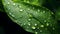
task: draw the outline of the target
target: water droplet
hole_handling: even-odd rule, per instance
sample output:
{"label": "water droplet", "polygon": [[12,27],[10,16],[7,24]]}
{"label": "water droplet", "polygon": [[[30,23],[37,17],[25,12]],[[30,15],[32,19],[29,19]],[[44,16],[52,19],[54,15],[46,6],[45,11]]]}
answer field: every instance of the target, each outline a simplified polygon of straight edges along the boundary
{"label": "water droplet", "polygon": [[37,24],[34,25],[37,26]]}
{"label": "water droplet", "polygon": [[38,34],[38,32],[35,32],[35,34]]}
{"label": "water droplet", "polygon": [[39,31],[42,32],[42,30]]}
{"label": "water droplet", "polygon": [[42,12],[45,13],[45,11]]}
{"label": "water droplet", "polygon": [[21,6],[18,7],[21,8]]}
{"label": "water droplet", "polygon": [[35,13],[38,14],[38,12]]}
{"label": "water droplet", "polygon": [[33,26],[32,25],[32,29],[35,29],[37,27]]}
{"label": "water droplet", "polygon": [[38,11],[39,12],[40,12],[39,8]]}
{"label": "water droplet", "polygon": [[21,8],[20,11],[23,11]]}
{"label": "water droplet", "polygon": [[49,23],[46,23],[47,26],[49,26]]}
{"label": "water droplet", "polygon": [[30,13],[29,16],[29,17],[33,17]]}
{"label": "water droplet", "polygon": [[44,22],[47,22],[45,19]]}
{"label": "water droplet", "polygon": [[13,17],[15,17],[12,13],[8,13]]}
{"label": "water droplet", "polygon": [[33,9],[35,9],[34,6]]}
{"label": "water droplet", "polygon": [[30,10],[29,7],[28,10]]}
{"label": "water droplet", "polygon": [[39,28],[40,27],[36,28],[39,29]]}
{"label": "water droplet", "polygon": [[26,23],[23,24],[26,25]]}
{"label": "water droplet", "polygon": [[27,19],[30,21],[31,21],[31,19]]}
{"label": "water droplet", "polygon": [[55,30],[54,26],[53,29],[54,30]]}
{"label": "water droplet", "polygon": [[9,1],[8,4],[10,4]]}
{"label": "water droplet", "polygon": [[15,3],[12,4],[15,5]]}
{"label": "water droplet", "polygon": [[28,23],[29,26],[32,24]]}
{"label": "water droplet", "polygon": [[28,0],[27,3],[30,3]]}
{"label": "water droplet", "polygon": [[42,27],[44,27],[44,25],[39,26]]}

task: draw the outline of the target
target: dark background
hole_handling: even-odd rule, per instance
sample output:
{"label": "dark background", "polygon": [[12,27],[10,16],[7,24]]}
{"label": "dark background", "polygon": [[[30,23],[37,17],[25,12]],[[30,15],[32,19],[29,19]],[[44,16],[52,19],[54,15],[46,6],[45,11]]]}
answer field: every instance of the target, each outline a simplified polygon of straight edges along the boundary
{"label": "dark background", "polygon": [[27,32],[21,27],[15,23],[8,17],[6,13],[2,12],[0,12],[0,34],[33,34],[28,32]]}

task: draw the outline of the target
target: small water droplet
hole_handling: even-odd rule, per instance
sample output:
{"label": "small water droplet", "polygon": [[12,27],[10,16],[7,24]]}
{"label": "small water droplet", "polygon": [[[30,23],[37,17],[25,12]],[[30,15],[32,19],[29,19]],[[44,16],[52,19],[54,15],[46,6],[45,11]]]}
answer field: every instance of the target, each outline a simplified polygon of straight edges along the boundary
{"label": "small water droplet", "polygon": [[23,11],[21,8],[20,11]]}
{"label": "small water droplet", "polygon": [[30,10],[29,7],[28,10]]}
{"label": "small water droplet", "polygon": [[55,30],[54,26],[53,29],[54,30]]}
{"label": "small water droplet", "polygon": [[15,17],[12,13],[8,13],[13,17]]}
{"label": "small water droplet", "polygon": [[47,22],[45,19],[44,22]]}
{"label": "small water droplet", "polygon": [[36,28],[39,29],[39,28],[40,27]]}
{"label": "small water droplet", "polygon": [[38,11],[39,12],[40,12],[39,8]]}
{"label": "small water droplet", "polygon": [[21,6],[18,7],[21,8]]}
{"label": "small water droplet", "polygon": [[35,32],[35,34],[38,34],[38,32]]}
{"label": "small water droplet", "polygon": [[42,32],[42,30],[39,31]]}
{"label": "small water droplet", "polygon": [[30,21],[31,21],[31,19],[27,19]]}
{"label": "small water droplet", "polygon": [[39,26],[42,27],[44,27],[44,25]]}
{"label": "small water droplet", "polygon": [[35,9],[34,6],[33,9]]}
{"label": "small water droplet", "polygon": [[45,11],[42,12],[45,13]]}
{"label": "small water droplet", "polygon": [[28,23],[29,26],[32,24]]}
{"label": "small water droplet", "polygon": [[46,23],[47,26],[49,26],[49,23]]}
{"label": "small water droplet", "polygon": [[28,0],[27,3],[30,3]]}
{"label": "small water droplet", "polygon": [[37,26],[37,24],[34,25]]}
{"label": "small water droplet", "polygon": [[26,23],[23,24],[26,25]]}
{"label": "small water droplet", "polygon": [[32,29],[35,29],[37,27],[33,26],[32,25]]}
{"label": "small water droplet", "polygon": [[8,4],[10,4],[9,1]]}
{"label": "small water droplet", "polygon": [[12,4],[15,5],[15,3]]}
{"label": "small water droplet", "polygon": [[29,16],[29,17],[33,17],[30,13]]}

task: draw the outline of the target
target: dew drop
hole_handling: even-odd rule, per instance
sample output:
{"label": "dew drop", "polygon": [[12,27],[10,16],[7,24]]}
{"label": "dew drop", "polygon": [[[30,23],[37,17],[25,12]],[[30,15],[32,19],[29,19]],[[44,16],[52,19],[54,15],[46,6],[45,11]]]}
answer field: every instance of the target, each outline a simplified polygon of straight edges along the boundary
{"label": "dew drop", "polygon": [[9,1],[8,4],[10,4]]}
{"label": "dew drop", "polygon": [[30,3],[28,0],[27,3]]}
{"label": "dew drop", "polygon": [[55,30],[54,26],[52,29]]}
{"label": "dew drop", "polygon": [[21,6],[18,7],[21,8]]}
{"label": "dew drop", "polygon": [[40,12],[39,8],[38,11],[39,12]]}
{"label": "dew drop", "polygon": [[46,23],[47,26],[49,26],[49,23]]}
{"label": "dew drop", "polygon": [[35,32],[35,34],[38,34],[38,32]]}
{"label": "dew drop", "polygon": [[20,11],[23,11],[21,8]]}
{"label": "dew drop", "polygon": [[46,20],[43,21],[46,22]]}
{"label": "dew drop", "polygon": [[44,27],[44,25],[39,26],[42,27]]}
{"label": "dew drop", "polygon": [[23,24],[26,25],[26,23]]}
{"label": "dew drop", "polygon": [[37,27],[33,26],[32,25],[32,29],[35,29]]}
{"label": "dew drop", "polygon": [[34,10],[34,7],[33,8]]}
{"label": "dew drop", "polygon": [[34,25],[37,26],[37,24]]}
{"label": "dew drop", "polygon": [[39,31],[42,32],[42,30]]}
{"label": "dew drop", "polygon": [[12,4],[15,5],[15,3]]}
{"label": "dew drop", "polygon": [[28,19],[28,21],[31,21],[31,19]]}
{"label": "dew drop", "polygon": [[13,17],[15,17],[12,13],[8,13]]}
{"label": "dew drop", "polygon": [[45,13],[45,11],[42,12]]}
{"label": "dew drop", "polygon": [[33,17],[30,13],[29,16],[29,17]]}
{"label": "dew drop", "polygon": [[28,23],[29,26],[32,24]]}
{"label": "dew drop", "polygon": [[29,7],[28,10],[30,10]]}

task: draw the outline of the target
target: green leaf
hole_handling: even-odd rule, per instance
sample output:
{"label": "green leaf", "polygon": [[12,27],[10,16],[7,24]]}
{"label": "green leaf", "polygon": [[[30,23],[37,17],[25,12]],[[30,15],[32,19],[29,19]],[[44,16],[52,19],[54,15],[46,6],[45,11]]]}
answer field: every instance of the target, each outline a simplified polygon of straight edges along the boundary
{"label": "green leaf", "polygon": [[42,6],[45,2],[47,0],[12,0],[15,2],[23,2],[35,5],[40,6]]}
{"label": "green leaf", "polygon": [[4,11],[2,3],[2,0],[0,0],[0,11],[3,12]]}
{"label": "green leaf", "polygon": [[52,12],[46,8],[34,5],[24,2],[20,2],[18,3],[11,0],[4,0],[2,1],[4,6],[4,7],[7,14],[13,21],[19,25],[25,30],[32,33],[39,34],[56,34],[56,22],[52,15],[53,15],[53,12]]}

